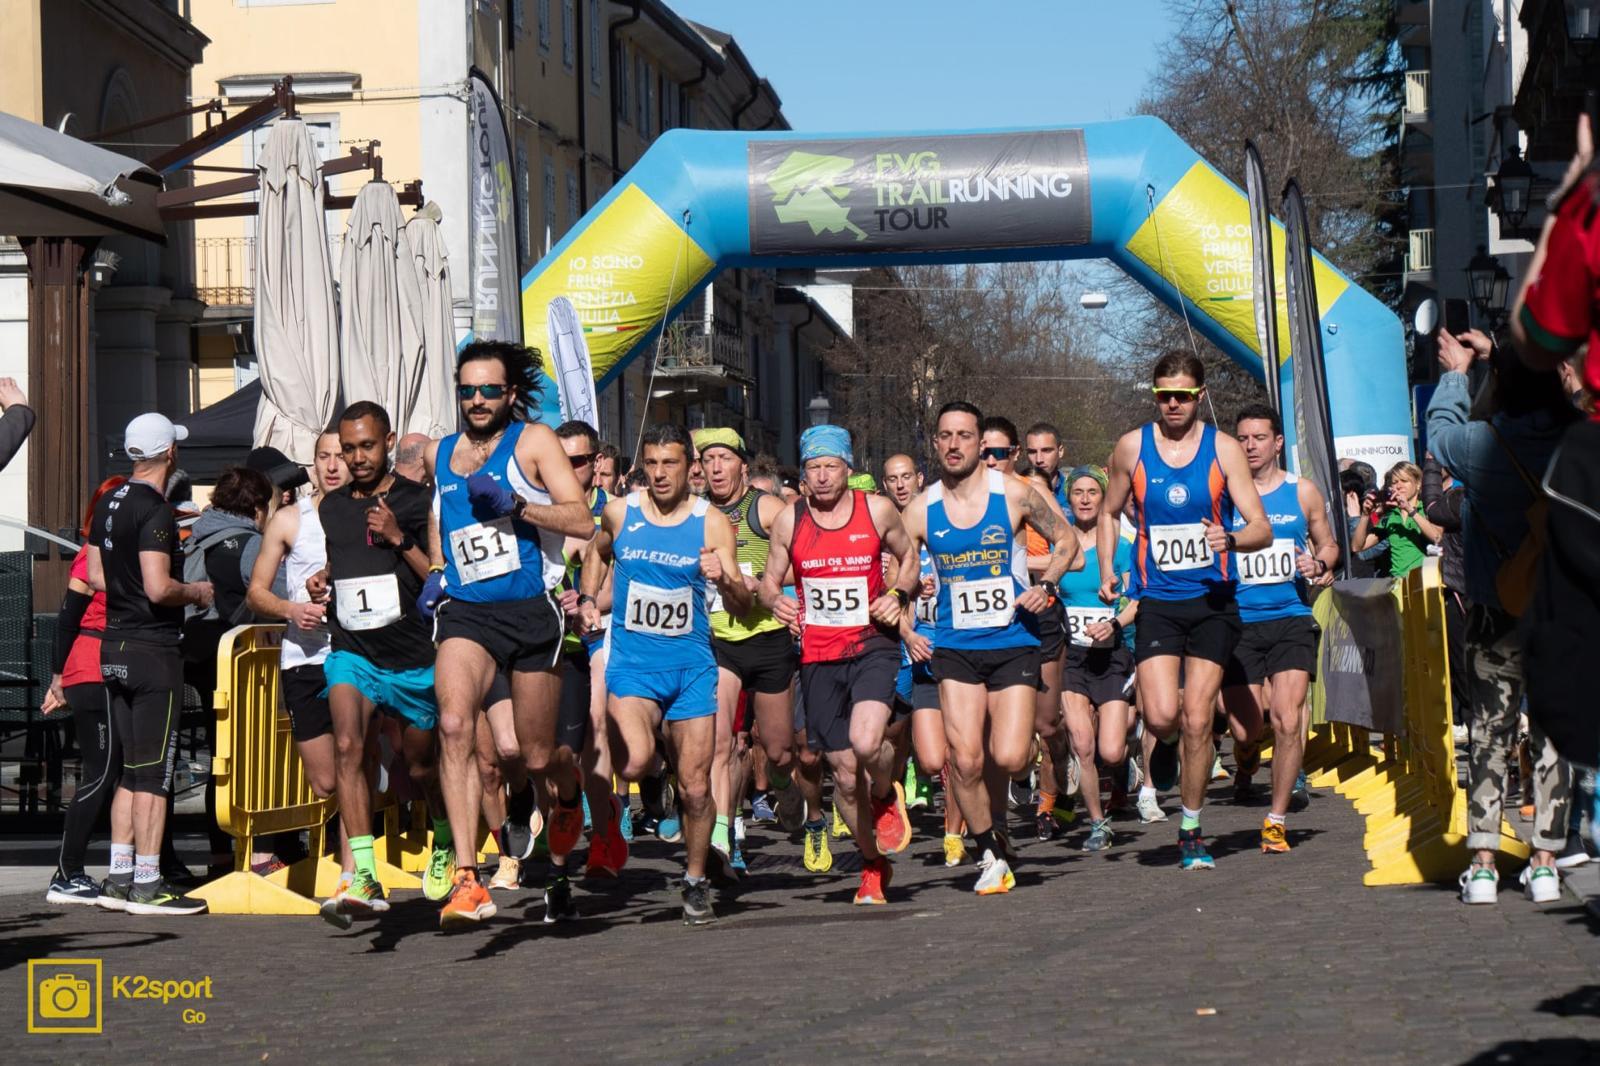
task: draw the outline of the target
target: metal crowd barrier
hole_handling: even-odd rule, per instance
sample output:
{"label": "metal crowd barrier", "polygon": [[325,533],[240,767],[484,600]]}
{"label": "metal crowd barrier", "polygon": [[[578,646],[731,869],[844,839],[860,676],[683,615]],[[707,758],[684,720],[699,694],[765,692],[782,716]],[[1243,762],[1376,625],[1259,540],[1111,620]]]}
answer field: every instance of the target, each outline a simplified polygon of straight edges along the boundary
{"label": "metal crowd barrier", "polygon": [[[1466,791],[1459,783],[1453,736],[1443,589],[1435,560],[1430,560],[1393,588],[1401,621],[1404,689],[1404,722],[1400,732],[1379,734],[1375,748],[1372,731],[1330,719],[1321,676],[1310,694],[1312,725],[1303,762],[1310,786],[1331,788],[1352,802],[1367,823],[1363,843],[1371,868],[1362,878],[1367,886],[1453,881],[1470,861],[1465,845],[1468,828]],[[1502,819],[1500,847],[1503,870],[1528,859],[1529,849]],[[1323,591],[1314,609],[1322,621],[1333,611],[1331,591]]]}

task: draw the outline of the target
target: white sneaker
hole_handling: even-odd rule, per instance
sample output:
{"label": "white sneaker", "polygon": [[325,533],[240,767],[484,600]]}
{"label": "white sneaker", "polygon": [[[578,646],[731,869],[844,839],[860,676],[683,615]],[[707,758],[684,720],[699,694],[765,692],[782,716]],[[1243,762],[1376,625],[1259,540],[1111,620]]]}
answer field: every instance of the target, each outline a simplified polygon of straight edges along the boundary
{"label": "white sneaker", "polygon": [[986,895],[1007,893],[1014,887],[1015,881],[1014,875],[1005,860],[994,856],[992,852],[985,851],[980,862],[980,876],[974,888],[975,894]]}
{"label": "white sneaker", "polygon": [[1497,902],[1498,873],[1492,868],[1473,865],[1461,874],[1459,880],[1462,902],[1469,904],[1492,904]]}
{"label": "white sneaker", "polygon": [[1080,793],[1081,787],[1081,768],[1077,757],[1075,753],[1069,755],[1066,782],[1065,795],[1074,796]]}
{"label": "white sneaker", "polygon": [[1558,902],[1561,898],[1560,877],[1555,867],[1550,865],[1528,866],[1523,871],[1520,878],[1526,896],[1533,902],[1537,904]]}
{"label": "white sneaker", "polygon": [[1140,821],[1143,824],[1166,821],[1168,817],[1161,808],[1157,796],[1141,793],[1137,801],[1137,809]]}
{"label": "white sneaker", "polygon": [[513,890],[520,887],[520,861],[515,857],[508,855],[500,855],[496,871],[487,887],[492,890]]}
{"label": "white sneaker", "polygon": [[1452,726],[1452,735],[1453,743],[1457,746],[1463,746],[1467,744],[1469,739],[1469,734],[1468,727],[1464,724],[1460,724]]}

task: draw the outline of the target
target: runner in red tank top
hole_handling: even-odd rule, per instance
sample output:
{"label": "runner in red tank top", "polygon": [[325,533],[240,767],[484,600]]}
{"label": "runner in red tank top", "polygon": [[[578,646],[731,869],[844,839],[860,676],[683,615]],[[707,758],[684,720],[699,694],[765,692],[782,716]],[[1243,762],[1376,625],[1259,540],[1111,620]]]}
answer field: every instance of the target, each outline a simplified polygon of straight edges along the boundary
{"label": "runner in red tank top", "polygon": [[[767,567],[758,595],[775,616],[802,636],[800,675],[808,746],[825,755],[834,777],[837,806],[864,858],[857,904],[883,904],[892,872],[884,853],[898,852],[909,844],[910,828],[891,744],[885,740],[900,662],[899,629],[912,623],[904,595],[887,592],[881,554],[892,553],[899,566],[917,567],[917,555],[891,500],[847,489],[852,454],[848,432],[837,426],[813,426],[801,436],[801,458],[810,499],[782,512],[771,530]],[[782,587],[792,565],[801,602],[783,594]]]}

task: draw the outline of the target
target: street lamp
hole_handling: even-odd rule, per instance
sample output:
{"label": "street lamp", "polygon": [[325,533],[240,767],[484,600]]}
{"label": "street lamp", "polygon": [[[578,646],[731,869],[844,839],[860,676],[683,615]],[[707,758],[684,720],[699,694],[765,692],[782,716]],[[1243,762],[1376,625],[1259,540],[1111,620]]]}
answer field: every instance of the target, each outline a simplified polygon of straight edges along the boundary
{"label": "street lamp", "polygon": [[809,403],[807,408],[811,426],[829,424],[831,417],[831,403],[825,394],[818,392]]}
{"label": "street lamp", "polygon": [[1504,230],[1509,234],[1519,231],[1528,211],[1534,175],[1532,168],[1522,159],[1519,147],[1513,142],[1508,148],[1498,171],[1494,176],[1496,195],[1495,209]]}
{"label": "street lamp", "polygon": [[1472,302],[1481,316],[1497,324],[1505,312],[1510,282],[1510,276],[1498,260],[1488,254],[1483,246],[1479,246],[1477,252],[1467,266],[1467,272]]}

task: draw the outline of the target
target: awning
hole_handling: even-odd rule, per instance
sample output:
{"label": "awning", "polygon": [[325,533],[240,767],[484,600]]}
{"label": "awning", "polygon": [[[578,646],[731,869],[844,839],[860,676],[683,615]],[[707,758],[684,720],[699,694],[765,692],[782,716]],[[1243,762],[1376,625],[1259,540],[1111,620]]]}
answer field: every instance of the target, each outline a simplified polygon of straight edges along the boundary
{"label": "awning", "polygon": [[89,237],[122,233],[165,244],[165,234],[155,199],[162,186],[160,177],[143,163],[0,111],[0,234],[22,237]]}
{"label": "awning", "polygon": [[[179,443],[178,467],[189,474],[193,482],[215,482],[228,466],[242,465],[253,446],[252,431],[262,394],[260,381],[253,381],[223,399],[176,421],[189,430],[188,438]],[[105,437],[109,458],[108,473],[124,473],[132,466],[122,450],[122,434],[118,432]]]}

